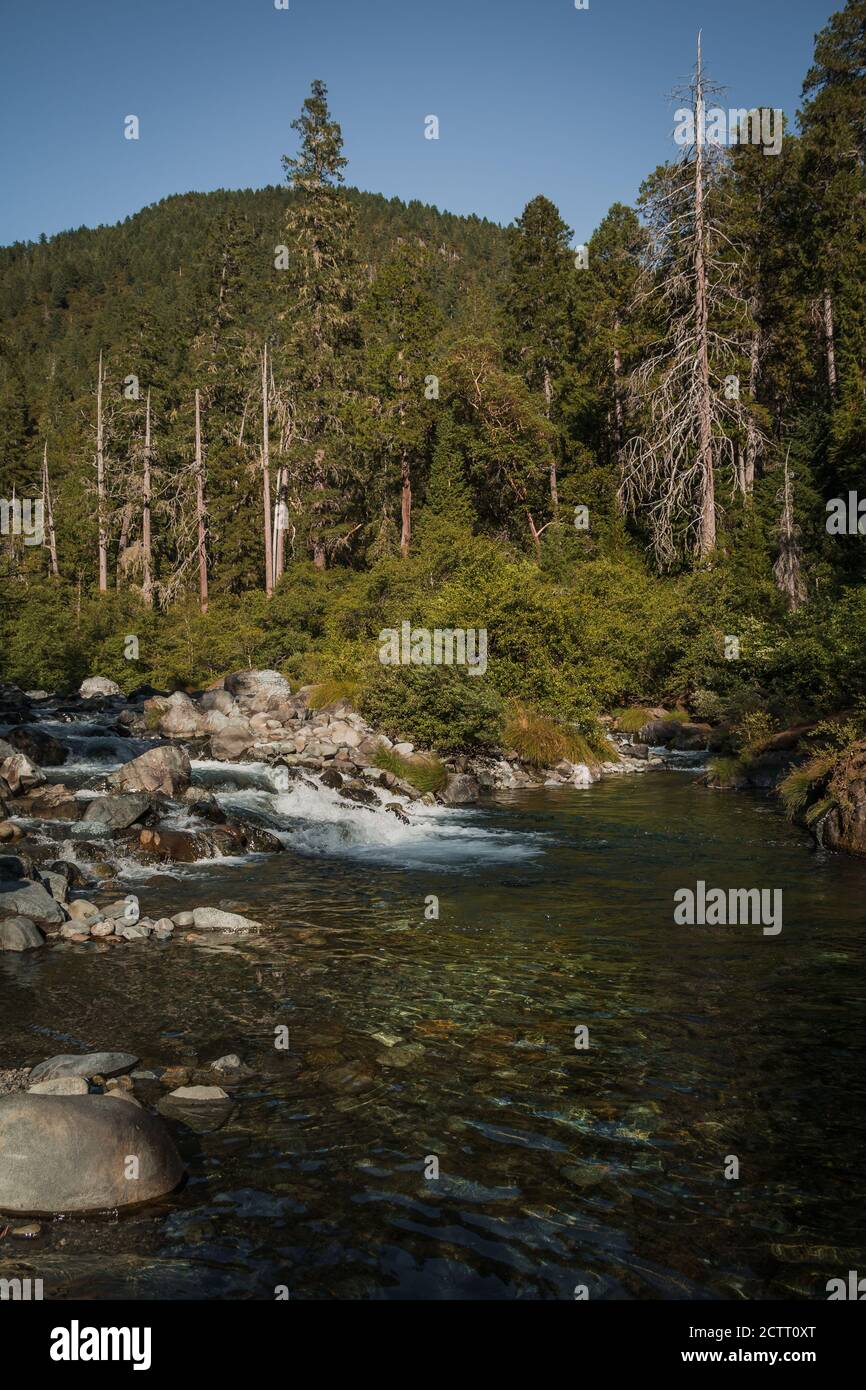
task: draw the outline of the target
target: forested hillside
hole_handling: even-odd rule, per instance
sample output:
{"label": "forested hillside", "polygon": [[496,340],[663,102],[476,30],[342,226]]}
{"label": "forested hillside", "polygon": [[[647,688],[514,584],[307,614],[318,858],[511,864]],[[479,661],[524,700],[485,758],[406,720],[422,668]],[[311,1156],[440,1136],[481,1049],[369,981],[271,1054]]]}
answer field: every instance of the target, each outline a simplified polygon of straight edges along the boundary
{"label": "forested hillside", "polygon": [[[2,642],[5,676],[25,686],[68,687],[94,671],[124,684],[199,685],[238,665],[276,666],[294,679],[340,682],[384,723],[443,747],[494,742],[511,701],[592,731],[597,714],[618,705],[699,698],[736,721],[759,709],[774,725],[843,710],[866,690],[864,540],[856,522],[866,440],[866,0],[851,0],[818,37],[797,124],[789,121],[777,155],[757,144],[691,141],[647,177],[637,207],[613,206],[584,251],[541,191],[510,229],[346,188],[341,134],[318,82],[287,140],[286,187],[174,196],[112,228],[84,229],[0,251],[0,451],[3,497],[44,501],[44,544],[4,524]],[[377,634],[399,624],[488,629],[488,676],[380,666]],[[698,112],[711,99],[699,64],[686,105]],[[834,498],[848,520],[827,524]]]}

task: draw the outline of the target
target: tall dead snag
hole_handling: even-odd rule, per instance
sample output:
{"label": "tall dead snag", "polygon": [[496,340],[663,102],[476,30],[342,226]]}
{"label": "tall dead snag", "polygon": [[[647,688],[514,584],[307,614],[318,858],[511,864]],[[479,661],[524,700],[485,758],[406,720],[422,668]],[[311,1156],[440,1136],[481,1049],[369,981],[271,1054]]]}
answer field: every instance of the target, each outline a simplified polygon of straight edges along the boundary
{"label": "tall dead snag", "polygon": [[802,558],[799,543],[799,533],[794,521],[793,488],[789,465],[790,448],[786,454],[783,469],[783,484],[778,496],[782,509],[779,525],[779,555],[774,566],[774,572],[779,589],[785,598],[790,610],[795,611],[806,601],[807,591],[802,572]]}
{"label": "tall dead snag", "polygon": [[59,570],[53,512],[49,478],[47,443],[46,439],[44,446],[42,474],[42,486],[45,528],[48,544],[51,572],[53,576],[59,576]]}
{"label": "tall dead snag", "polygon": [[648,516],[653,550],[660,566],[670,565],[681,551],[690,549],[707,559],[716,547],[716,470],[725,464],[737,486],[737,444],[742,432],[745,411],[727,383],[739,372],[749,328],[748,306],[741,290],[738,258],[713,209],[712,196],[726,159],[721,145],[708,143],[705,128],[706,83],[699,38],[696,69],[689,90],[689,105],[676,113],[684,131],[682,160],[662,167],[645,185],[640,199],[649,237],[634,307],[656,320],[656,342],[629,378],[629,400],[636,431],[623,450],[622,508]]}
{"label": "tall dead snag", "polygon": [[142,499],[142,597],[148,607],[153,607],[152,543],[151,530],[152,502],[151,451],[151,417],[150,390],[148,389],[146,401]]}
{"label": "tall dead snag", "polygon": [[96,447],[97,489],[98,557],[98,586],[101,593],[107,592],[108,543],[107,538],[105,461],[104,456],[103,393],[103,357],[100,351],[98,370],[97,395],[97,424]]}
{"label": "tall dead snag", "polygon": [[201,440],[200,405],[200,392],[196,387],[195,396],[195,437],[197,550],[199,577],[199,600],[202,613],[206,613],[208,609],[208,581],[206,547],[204,476]]}
{"label": "tall dead snag", "polygon": [[262,482],[266,596],[270,598],[273,593],[273,554],[270,488],[268,367],[268,351],[266,342],[262,356]]}
{"label": "tall dead snag", "polygon": [[835,351],[835,335],[833,301],[831,291],[826,285],[823,291],[823,302],[822,313],[826,355],[828,384],[831,395],[835,397],[837,388],[837,377]]}

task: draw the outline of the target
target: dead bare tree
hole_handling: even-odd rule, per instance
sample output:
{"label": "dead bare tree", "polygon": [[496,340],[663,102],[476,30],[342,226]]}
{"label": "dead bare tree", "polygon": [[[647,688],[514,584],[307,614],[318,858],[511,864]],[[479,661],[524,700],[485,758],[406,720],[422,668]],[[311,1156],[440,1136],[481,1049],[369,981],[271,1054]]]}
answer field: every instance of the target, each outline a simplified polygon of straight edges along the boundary
{"label": "dead bare tree", "polygon": [[50,487],[48,461],[48,447],[46,439],[44,446],[42,473],[42,488],[45,519],[45,527],[47,536],[51,571],[53,576],[59,576],[59,570],[52,500]]}
{"label": "dead bare tree", "polygon": [[97,482],[98,563],[98,582],[99,592],[107,592],[108,546],[106,512],[106,489],[103,417],[103,356],[100,350],[98,370],[97,393],[96,460]]}
{"label": "dead bare tree", "polygon": [[195,396],[195,462],[196,496],[197,549],[199,580],[199,602],[202,613],[208,612],[208,583],[205,518],[204,470],[202,453],[200,407],[200,392],[196,387]]}
{"label": "dead bare tree", "polygon": [[738,372],[749,330],[748,305],[740,289],[737,251],[721,227],[709,201],[727,158],[720,146],[706,143],[704,106],[711,87],[704,75],[700,35],[695,72],[687,90],[694,135],[685,145],[681,160],[658,171],[642,201],[649,236],[633,310],[654,315],[660,326],[659,339],[629,377],[628,396],[636,431],[624,448],[620,501],[624,511],[647,512],[654,554],[661,567],[669,566],[681,550],[691,548],[704,559],[713,554],[717,537],[716,470],[727,466],[737,487],[737,445],[746,414],[739,400]]}
{"label": "dead bare tree", "polygon": [[262,453],[261,457],[265,567],[265,585],[266,595],[269,599],[273,595],[274,573],[274,565],[270,492],[270,444],[268,350],[266,341],[262,355]]}

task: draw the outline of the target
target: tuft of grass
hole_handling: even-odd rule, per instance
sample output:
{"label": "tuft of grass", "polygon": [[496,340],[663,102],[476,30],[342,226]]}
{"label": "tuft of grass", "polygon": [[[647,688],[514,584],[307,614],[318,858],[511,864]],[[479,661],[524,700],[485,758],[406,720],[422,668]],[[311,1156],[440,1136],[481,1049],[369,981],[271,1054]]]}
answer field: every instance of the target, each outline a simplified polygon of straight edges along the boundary
{"label": "tuft of grass", "polygon": [[380,748],[377,753],[374,761],[376,767],[391,773],[412,785],[421,793],[435,793],[443,787],[447,778],[447,770],[438,758],[434,755],[421,756],[410,759],[397,754],[391,749]]}
{"label": "tuft of grass", "polygon": [[810,803],[818,792],[823,791],[834,766],[835,759],[826,755],[813,758],[804,765],[792,769],[780,784],[778,790],[786,815],[791,819],[805,812]]}
{"label": "tuft of grass", "polygon": [[652,716],[648,708],[640,706],[634,706],[615,711],[615,715],[618,729],[627,734],[637,734],[648,723]]}
{"label": "tuft of grass", "polygon": [[691,722],[688,711],[679,707],[677,707],[672,710],[666,712],[663,718],[667,720],[672,720],[683,724]]}
{"label": "tuft of grass", "polygon": [[514,701],[502,732],[504,746],[515,751],[521,761],[532,767],[541,768],[551,767],[563,760],[595,766],[604,760],[614,761],[618,756],[599,729],[598,733],[585,733],[575,728],[563,726],[550,717]]}
{"label": "tuft of grass", "polygon": [[734,757],[718,757],[710,760],[708,770],[712,778],[723,788],[731,787],[743,775],[744,767],[742,760]]}
{"label": "tuft of grass", "polygon": [[308,707],[314,710],[318,710],[328,705],[341,701],[345,701],[353,707],[357,707],[360,701],[362,690],[360,682],[349,679],[341,679],[334,677],[327,677],[311,690],[308,701]]}

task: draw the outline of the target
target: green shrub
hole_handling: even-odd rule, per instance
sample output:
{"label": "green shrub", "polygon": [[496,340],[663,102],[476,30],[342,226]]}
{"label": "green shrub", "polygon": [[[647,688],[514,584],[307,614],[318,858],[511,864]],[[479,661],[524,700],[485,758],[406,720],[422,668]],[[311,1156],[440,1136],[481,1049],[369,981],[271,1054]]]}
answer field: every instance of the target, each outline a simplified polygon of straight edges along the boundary
{"label": "green shrub", "polygon": [[713,690],[705,688],[697,688],[693,693],[690,701],[690,705],[693,716],[700,721],[715,724],[721,722],[724,717],[724,705],[720,696]]}
{"label": "green shrub", "polygon": [[504,705],[501,699],[482,677],[470,677],[462,669],[451,667],[397,667],[381,666],[371,673],[362,698],[361,711],[373,726],[395,739],[407,737],[417,744],[438,751],[468,751],[497,746],[501,739]]}

